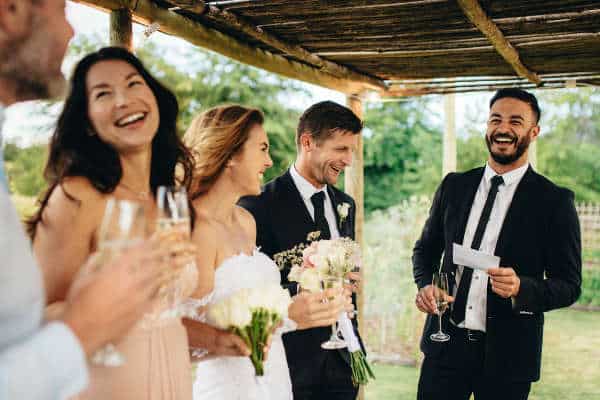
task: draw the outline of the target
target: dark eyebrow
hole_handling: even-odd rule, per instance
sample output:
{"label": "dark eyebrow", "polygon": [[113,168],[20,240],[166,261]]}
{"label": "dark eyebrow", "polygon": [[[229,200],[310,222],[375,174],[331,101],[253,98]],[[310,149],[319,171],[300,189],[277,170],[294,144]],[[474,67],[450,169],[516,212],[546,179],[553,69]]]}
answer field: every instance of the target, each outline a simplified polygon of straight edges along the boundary
{"label": "dark eyebrow", "polygon": [[[105,88],[111,87],[110,86],[110,85],[106,83],[100,83],[98,84],[93,86],[90,90],[90,92],[96,89]],[[137,75],[141,77],[141,75],[137,72],[133,72],[126,76],[125,81],[127,81]]]}
{"label": "dark eyebrow", "polygon": [[[520,115],[511,115],[510,118],[511,120],[518,119],[524,121],[524,118]],[[490,118],[496,117],[497,118],[502,118],[502,116],[498,113],[494,113],[490,115]]]}

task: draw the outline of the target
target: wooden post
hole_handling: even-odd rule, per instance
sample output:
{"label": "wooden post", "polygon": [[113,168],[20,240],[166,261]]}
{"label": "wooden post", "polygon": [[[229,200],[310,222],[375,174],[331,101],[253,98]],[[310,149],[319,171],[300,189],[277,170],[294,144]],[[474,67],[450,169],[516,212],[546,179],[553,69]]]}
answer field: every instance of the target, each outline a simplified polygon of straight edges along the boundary
{"label": "wooden post", "polygon": [[442,177],[446,176],[449,172],[455,172],[457,168],[457,149],[456,138],[455,115],[455,93],[444,95],[445,117],[445,129],[443,139],[443,154]]}
{"label": "wooden post", "polygon": [[[357,149],[353,156],[353,161],[350,167],[347,167],[345,171],[345,190],[355,201],[356,206],[355,227],[355,239],[364,250],[363,230],[364,224],[364,164],[363,137],[360,133]],[[347,105],[362,121],[363,115],[363,105],[361,97],[351,95],[347,97]],[[365,271],[363,271],[363,278],[360,289],[357,294],[358,321],[359,325],[363,322],[364,302],[363,289],[366,282],[365,275]],[[364,400],[364,387],[360,386],[358,400]]]}
{"label": "wooden post", "polygon": [[132,15],[130,9],[118,9],[110,12],[110,46],[116,46],[123,47],[132,52],[133,50]]}

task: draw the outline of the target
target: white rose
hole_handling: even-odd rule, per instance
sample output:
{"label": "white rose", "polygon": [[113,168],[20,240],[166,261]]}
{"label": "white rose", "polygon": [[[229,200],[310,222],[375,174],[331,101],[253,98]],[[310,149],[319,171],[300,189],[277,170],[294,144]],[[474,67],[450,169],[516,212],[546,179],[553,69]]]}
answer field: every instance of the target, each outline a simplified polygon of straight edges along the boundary
{"label": "white rose", "polygon": [[207,313],[208,321],[213,325],[221,329],[228,329],[230,325],[229,326],[229,321],[228,308],[225,303],[221,302],[222,303],[215,304],[210,306]]}
{"label": "white rose", "polygon": [[315,269],[307,269],[302,272],[299,282],[301,287],[312,292],[317,292],[321,289],[320,278],[319,272]]}
{"label": "white rose", "polygon": [[291,269],[288,275],[288,280],[290,281],[299,282],[300,277],[302,272],[302,268],[300,266],[296,265],[294,265]]}
{"label": "white rose", "polygon": [[347,218],[350,206],[350,204],[348,203],[342,203],[337,206],[337,210],[339,215],[342,220],[346,218]]}
{"label": "white rose", "polygon": [[252,313],[249,306],[248,301],[249,296],[247,291],[240,291],[227,300],[227,304],[229,311],[229,322],[231,326],[234,326],[239,328],[243,328],[250,324],[252,317]]}

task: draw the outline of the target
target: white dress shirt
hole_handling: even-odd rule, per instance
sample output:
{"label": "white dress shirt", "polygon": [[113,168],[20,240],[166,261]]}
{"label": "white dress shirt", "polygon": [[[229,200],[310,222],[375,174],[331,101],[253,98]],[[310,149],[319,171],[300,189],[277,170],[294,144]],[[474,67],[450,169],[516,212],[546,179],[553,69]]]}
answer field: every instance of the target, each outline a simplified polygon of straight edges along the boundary
{"label": "white dress shirt", "polygon": [[311,201],[311,197],[318,192],[324,192],[325,196],[324,212],[331,234],[331,239],[339,238],[340,236],[337,226],[337,222],[333,205],[328,193],[326,184],[320,188],[316,188],[297,171],[293,164],[290,168],[290,173],[293,181],[300,194],[311,217],[314,222],[314,207]]}
{"label": "white dress shirt", "polygon": [[[485,230],[479,250],[489,254],[494,254],[497,242],[505,217],[513,198],[516,188],[529,167],[529,163],[519,168],[501,175],[505,183],[500,185],[494,202],[489,220]],[[470,288],[468,294],[465,313],[465,321],[458,326],[473,330],[485,331],[487,311],[487,294],[488,276],[486,272],[475,269],[472,275]],[[470,247],[491,186],[491,179],[498,174],[486,163],[485,171],[476,193],[469,216],[462,244],[466,247]],[[455,293],[458,288],[464,267],[458,266],[456,274],[456,282]]]}
{"label": "white dress shirt", "polygon": [[[41,273],[32,255],[31,248],[10,198],[0,148],[0,400],[25,399],[30,400],[45,399],[52,400],[69,398],[83,390],[88,385],[88,373],[85,355],[77,338],[65,324],[58,322],[43,324],[45,297]],[[0,121],[3,119],[3,108],[0,104]],[[0,144],[2,139],[0,122]]]}

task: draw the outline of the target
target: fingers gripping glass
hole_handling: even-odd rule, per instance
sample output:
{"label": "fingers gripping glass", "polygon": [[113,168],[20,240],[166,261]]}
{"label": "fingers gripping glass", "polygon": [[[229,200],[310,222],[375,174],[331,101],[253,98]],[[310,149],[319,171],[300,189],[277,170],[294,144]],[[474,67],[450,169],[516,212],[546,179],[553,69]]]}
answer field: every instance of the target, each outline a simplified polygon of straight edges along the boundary
{"label": "fingers gripping glass", "polygon": [[429,336],[431,340],[437,342],[445,342],[449,340],[450,336],[442,331],[442,315],[448,308],[448,283],[447,274],[443,272],[439,272],[434,274],[432,283],[436,305],[439,324],[439,331]]}

